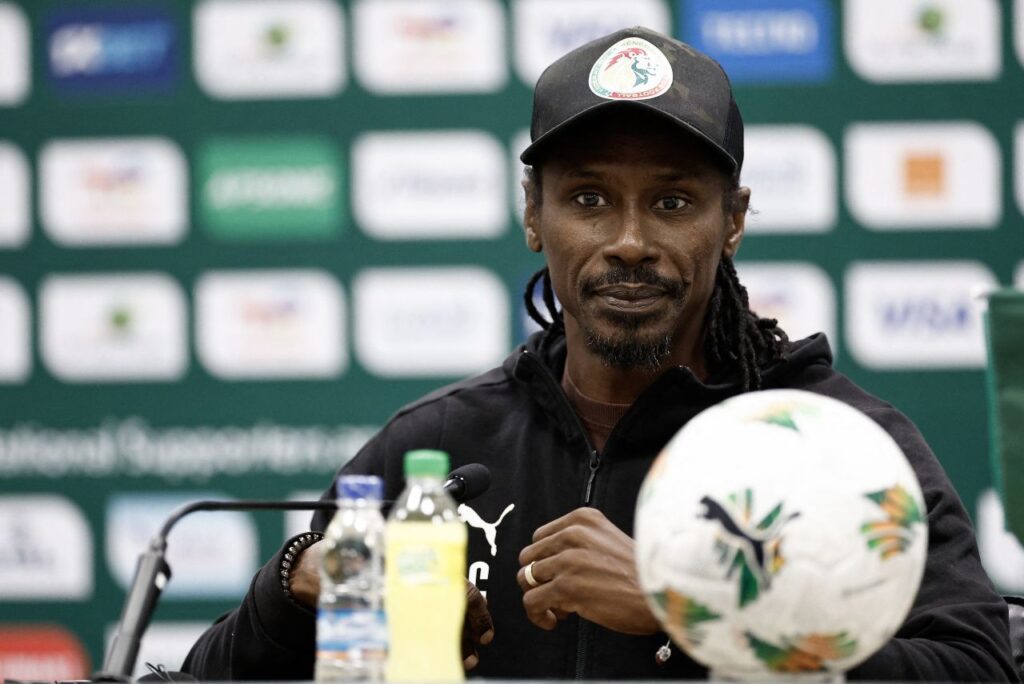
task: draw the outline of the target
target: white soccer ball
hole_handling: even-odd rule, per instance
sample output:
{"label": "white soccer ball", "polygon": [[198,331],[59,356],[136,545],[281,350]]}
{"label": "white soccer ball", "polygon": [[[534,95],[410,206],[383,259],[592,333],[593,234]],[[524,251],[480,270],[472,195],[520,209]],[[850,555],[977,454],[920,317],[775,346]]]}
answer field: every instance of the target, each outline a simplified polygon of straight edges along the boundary
{"label": "white soccer ball", "polygon": [[740,395],[708,409],[689,422],[667,445],[651,468],[638,497],[635,531],[639,578],[650,605],[675,643],[721,678],[746,680],[801,677],[832,678],[864,660],[896,633],[915,597],[924,568],[927,546],[926,508],[915,474],[893,439],[866,415],[837,400],[800,390],[775,390]]}

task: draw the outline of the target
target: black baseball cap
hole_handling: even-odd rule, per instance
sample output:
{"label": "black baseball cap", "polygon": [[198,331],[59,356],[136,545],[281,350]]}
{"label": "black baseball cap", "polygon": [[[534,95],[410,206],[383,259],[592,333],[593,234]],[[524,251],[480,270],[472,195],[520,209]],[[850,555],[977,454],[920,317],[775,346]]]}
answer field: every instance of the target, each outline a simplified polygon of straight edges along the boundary
{"label": "black baseball cap", "polygon": [[743,161],[743,124],[727,75],[716,61],[687,44],[644,27],[634,27],[621,30],[588,43],[566,54],[547,67],[536,84],[531,125],[531,143],[519,158],[525,164],[533,164],[551,140],[563,134],[582,119],[612,107],[640,107],[663,116],[708,144],[731,171],[739,172]]}

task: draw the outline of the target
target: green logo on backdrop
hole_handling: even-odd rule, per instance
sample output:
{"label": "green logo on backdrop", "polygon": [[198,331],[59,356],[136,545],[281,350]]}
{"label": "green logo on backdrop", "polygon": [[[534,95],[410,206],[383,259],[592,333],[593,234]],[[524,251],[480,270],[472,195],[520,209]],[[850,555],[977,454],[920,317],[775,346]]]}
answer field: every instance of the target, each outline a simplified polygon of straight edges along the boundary
{"label": "green logo on backdrop", "polygon": [[206,143],[199,156],[198,180],[200,220],[208,232],[216,237],[233,240],[256,238],[322,238],[338,234],[341,229],[342,197],[342,174],[340,158],[335,148],[326,139],[301,137],[260,139],[217,140]]}

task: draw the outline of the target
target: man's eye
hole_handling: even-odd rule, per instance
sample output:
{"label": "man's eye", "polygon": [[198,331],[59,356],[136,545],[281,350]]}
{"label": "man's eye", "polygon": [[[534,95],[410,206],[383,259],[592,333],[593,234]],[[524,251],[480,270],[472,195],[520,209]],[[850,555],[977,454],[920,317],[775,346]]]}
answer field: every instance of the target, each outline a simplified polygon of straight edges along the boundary
{"label": "man's eye", "polygon": [[655,208],[669,211],[682,209],[686,207],[688,203],[684,198],[676,196],[670,196],[658,200],[655,204]]}
{"label": "man's eye", "polygon": [[586,207],[594,207],[603,206],[607,204],[603,197],[597,193],[593,192],[583,192],[576,195],[573,199],[576,203]]}

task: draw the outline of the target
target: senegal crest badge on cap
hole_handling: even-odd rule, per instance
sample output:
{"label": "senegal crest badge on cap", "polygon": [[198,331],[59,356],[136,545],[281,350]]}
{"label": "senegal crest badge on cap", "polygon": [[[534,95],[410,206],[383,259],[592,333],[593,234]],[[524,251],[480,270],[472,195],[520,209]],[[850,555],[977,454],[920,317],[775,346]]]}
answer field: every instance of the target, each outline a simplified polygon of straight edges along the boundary
{"label": "senegal crest badge on cap", "polygon": [[600,97],[608,99],[639,100],[657,97],[669,89],[673,81],[672,67],[665,55],[655,46],[642,38],[632,37],[618,41],[598,58],[591,70],[589,80],[590,90]]}

